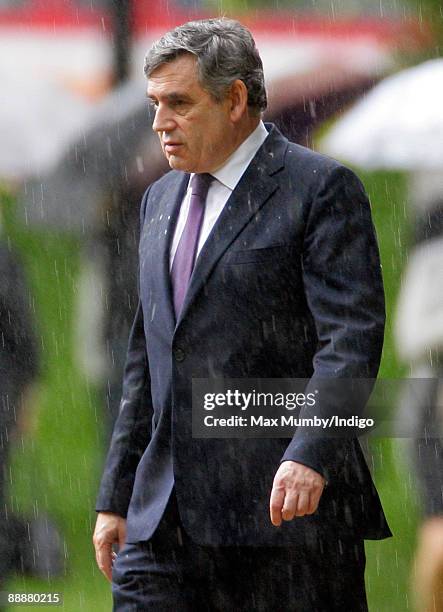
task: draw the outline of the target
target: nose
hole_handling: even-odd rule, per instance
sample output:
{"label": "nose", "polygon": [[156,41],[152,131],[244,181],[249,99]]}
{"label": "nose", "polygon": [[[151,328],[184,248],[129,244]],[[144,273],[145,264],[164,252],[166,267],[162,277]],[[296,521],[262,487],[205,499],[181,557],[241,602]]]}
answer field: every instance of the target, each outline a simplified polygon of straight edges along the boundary
{"label": "nose", "polygon": [[173,130],[175,127],[175,122],[171,110],[167,108],[167,106],[160,104],[156,109],[154,118],[152,126],[153,130],[157,132],[165,132]]}

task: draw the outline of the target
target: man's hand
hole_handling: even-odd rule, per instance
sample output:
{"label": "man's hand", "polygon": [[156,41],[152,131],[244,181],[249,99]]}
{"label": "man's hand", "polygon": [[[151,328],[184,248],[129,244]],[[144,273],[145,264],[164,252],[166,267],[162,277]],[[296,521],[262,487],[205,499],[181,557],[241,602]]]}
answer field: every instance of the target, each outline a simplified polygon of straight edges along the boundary
{"label": "man's hand", "polygon": [[282,520],[289,521],[297,516],[303,516],[307,514],[313,514],[317,509],[322,492],[325,485],[325,479],[318,473],[312,469],[302,464],[292,461],[284,461],[280,466],[274,478],[273,486],[270,499],[270,515],[272,524],[276,526],[281,526]]}
{"label": "man's hand", "polygon": [[112,548],[113,544],[118,544],[120,549],[124,544],[126,537],[126,520],[117,514],[105,512],[98,513],[93,539],[95,550],[97,564],[99,568],[110,582],[112,578],[113,553]]}

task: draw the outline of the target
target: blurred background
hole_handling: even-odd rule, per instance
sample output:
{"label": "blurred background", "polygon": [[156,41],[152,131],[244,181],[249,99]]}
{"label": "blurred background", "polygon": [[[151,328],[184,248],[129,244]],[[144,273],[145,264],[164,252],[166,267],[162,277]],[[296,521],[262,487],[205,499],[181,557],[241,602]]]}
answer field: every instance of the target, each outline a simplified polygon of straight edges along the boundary
{"label": "blurred background", "polygon": [[367,588],[371,612],[443,611],[443,567],[441,418],[427,409],[440,403],[428,398],[443,397],[439,384],[443,338],[443,69],[442,65],[443,15],[439,0],[0,0],[0,420],[0,592],[62,592],[65,611],[110,610],[110,588],[96,567],[91,540],[96,492],[112,425],[117,412],[127,337],[135,306],[139,201],[147,185],[167,170],[151,128],[143,74],[143,56],[151,42],[167,30],[190,19],[224,15],[238,18],[252,30],[263,60],[269,95],[266,119],[275,122],[287,137],[340,159],[357,171],[369,194],[380,245],[388,309],[388,323],[380,376],[385,378],[422,377],[430,380],[430,396],[417,402],[405,396],[394,409],[420,423],[427,417],[433,429],[425,444],[396,439],[371,439],[365,446],[394,537],[387,541],[367,543]]}

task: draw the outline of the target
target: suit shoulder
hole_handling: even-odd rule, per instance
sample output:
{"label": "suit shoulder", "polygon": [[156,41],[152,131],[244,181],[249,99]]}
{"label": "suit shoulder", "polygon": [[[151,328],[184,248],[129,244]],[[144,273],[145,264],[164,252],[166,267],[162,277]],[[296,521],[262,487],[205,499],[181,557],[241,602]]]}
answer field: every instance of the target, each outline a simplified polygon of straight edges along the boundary
{"label": "suit shoulder", "polygon": [[288,142],[287,152],[285,160],[286,164],[291,167],[293,166],[299,169],[306,169],[316,170],[317,172],[330,173],[341,168],[350,170],[336,160],[314,150],[292,142]]}
{"label": "suit shoulder", "polygon": [[349,168],[338,161],[328,156],[292,142],[288,142],[287,150],[285,160],[285,167],[290,177],[296,176],[304,185],[307,189],[316,191],[326,185],[329,184],[342,182],[353,186],[359,190],[364,190],[363,186],[359,178],[354,171]]}

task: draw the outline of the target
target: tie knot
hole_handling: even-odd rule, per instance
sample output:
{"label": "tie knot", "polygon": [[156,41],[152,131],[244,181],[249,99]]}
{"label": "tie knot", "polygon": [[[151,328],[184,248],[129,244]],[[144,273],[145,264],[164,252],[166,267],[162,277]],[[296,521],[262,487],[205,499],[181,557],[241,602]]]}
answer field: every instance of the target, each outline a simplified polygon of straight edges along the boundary
{"label": "tie knot", "polygon": [[200,174],[194,174],[191,181],[191,191],[192,195],[196,195],[205,200],[211,183],[215,179],[212,175],[208,173],[202,173]]}

